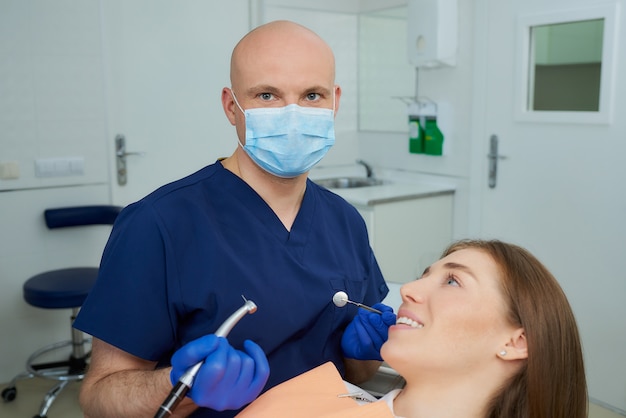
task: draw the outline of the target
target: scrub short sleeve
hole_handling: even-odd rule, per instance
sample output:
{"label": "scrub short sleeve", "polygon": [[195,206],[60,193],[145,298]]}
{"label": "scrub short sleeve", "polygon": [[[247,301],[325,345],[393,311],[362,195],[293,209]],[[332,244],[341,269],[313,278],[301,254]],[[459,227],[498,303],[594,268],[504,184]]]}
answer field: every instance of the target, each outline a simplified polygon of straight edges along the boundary
{"label": "scrub short sleeve", "polygon": [[[166,248],[167,237],[163,234],[158,217],[150,206],[139,203],[125,208],[119,216],[103,254],[98,280],[84,304],[75,322],[75,327],[123,350],[141,358],[155,361],[171,350],[174,339],[166,278],[167,265]],[[171,292],[176,293],[175,287]]]}

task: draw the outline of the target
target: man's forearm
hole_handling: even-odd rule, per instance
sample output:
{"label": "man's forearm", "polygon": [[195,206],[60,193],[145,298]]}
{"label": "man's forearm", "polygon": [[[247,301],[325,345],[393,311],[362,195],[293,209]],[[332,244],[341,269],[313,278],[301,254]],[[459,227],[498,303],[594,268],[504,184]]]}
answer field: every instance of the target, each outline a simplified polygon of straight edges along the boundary
{"label": "man's forearm", "polygon": [[[170,368],[148,371],[140,370],[129,370],[116,372],[93,382],[87,378],[83,383],[80,395],[80,402],[85,418],[110,418],[133,417],[140,418],[144,417],[152,418],[163,401],[172,389],[169,376]],[[190,399],[186,398],[177,407],[171,417],[185,417],[198,407]]]}

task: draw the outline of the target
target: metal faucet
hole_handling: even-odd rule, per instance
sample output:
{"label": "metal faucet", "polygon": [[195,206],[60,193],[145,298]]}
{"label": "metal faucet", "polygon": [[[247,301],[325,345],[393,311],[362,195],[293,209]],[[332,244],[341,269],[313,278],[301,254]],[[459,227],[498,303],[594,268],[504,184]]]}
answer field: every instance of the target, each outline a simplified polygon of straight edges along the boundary
{"label": "metal faucet", "polygon": [[373,178],[373,170],[371,166],[367,163],[364,161],[360,159],[358,159],[357,158],[356,163],[364,166],[366,170],[366,174],[367,178]]}

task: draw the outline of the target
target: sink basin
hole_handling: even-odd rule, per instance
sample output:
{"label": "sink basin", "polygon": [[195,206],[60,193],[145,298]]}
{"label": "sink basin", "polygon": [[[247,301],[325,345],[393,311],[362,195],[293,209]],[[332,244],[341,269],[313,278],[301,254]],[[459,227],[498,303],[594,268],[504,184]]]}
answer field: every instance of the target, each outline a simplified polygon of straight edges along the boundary
{"label": "sink basin", "polygon": [[340,188],[338,189],[352,188],[367,187],[381,185],[385,183],[385,181],[380,179],[375,178],[361,177],[338,177],[334,178],[330,178],[314,180],[314,182],[323,187],[330,188]]}

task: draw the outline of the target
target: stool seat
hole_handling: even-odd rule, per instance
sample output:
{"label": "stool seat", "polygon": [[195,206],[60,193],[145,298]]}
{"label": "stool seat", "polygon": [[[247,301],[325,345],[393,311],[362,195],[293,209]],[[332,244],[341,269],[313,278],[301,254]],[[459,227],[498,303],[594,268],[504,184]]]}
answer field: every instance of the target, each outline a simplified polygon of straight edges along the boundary
{"label": "stool seat", "polygon": [[33,306],[42,308],[53,309],[81,307],[97,278],[98,272],[98,267],[77,267],[75,268],[67,268],[49,271],[35,275],[26,281],[23,286],[23,295],[26,302]]}

